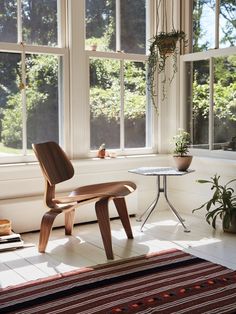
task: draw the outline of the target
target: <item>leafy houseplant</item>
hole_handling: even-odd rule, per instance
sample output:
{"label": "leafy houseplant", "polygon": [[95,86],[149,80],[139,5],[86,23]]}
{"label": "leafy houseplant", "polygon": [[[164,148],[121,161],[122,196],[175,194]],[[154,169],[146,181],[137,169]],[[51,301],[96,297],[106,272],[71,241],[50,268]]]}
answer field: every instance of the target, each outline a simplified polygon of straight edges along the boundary
{"label": "leafy houseplant", "polygon": [[224,186],[219,183],[220,176],[216,174],[209,180],[199,180],[196,182],[206,184],[204,183],[212,184],[211,189],[213,193],[212,197],[206,202],[199,207],[193,210],[193,212],[201,209],[205,207],[207,212],[205,216],[206,220],[209,224],[211,223],[213,228],[216,229],[216,220],[218,216],[222,219],[223,227],[224,231],[236,233],[236,196],[233,188],[229,186],[232,182],[236,181],[235,179],[228,181]]}
{"label": "leafy houseplant", "polygon": [[191,163],[192,159],[192,156],[188,155],[189,150],[188,149],[191,142],[190,138],[190,134],[183,129],[179,129],[177,134],[173,137],[175,143],[174,156],[173,156],[178,170],[182,171],[186,171],[189,167]]}
{"label": "leafy houseplant", "polygon": [[155,78],[156,74],[160,74],[163,73],[164,75],[161,82],[162,82],[163,100],[166,95],[165,84],[167,79],[165,71],[167,59],[171,57],[173,61],[173,73],[170,79],[169,78],[169,83],[171,83],[177,70],[177,55],[179,52],[179,48],[177,43],[181,44],[182,42],[186,47],[187,43],[186,35],[183,31],[179,31],[174,29],[170,32],[162,32],[158,33],[150,40],[151,44],[149,49],[150,53],[148,59],[148,88],[151,94],[152,101],[155,108],[157,111],[157,106],[155,102],[155,98],[156,94],[155,89]]}

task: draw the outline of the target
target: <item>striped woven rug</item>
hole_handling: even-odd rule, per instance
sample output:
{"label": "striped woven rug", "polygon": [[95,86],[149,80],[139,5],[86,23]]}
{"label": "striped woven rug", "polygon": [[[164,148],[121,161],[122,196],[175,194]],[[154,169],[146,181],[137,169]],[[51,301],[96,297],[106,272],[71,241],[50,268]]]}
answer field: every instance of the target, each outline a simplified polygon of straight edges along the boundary
{"label": "striped woven rug", "polygon": [[213,313],[236,313],[236,271],[231,270],[177,250],[172,250],[113,262],[56,276],[0,290],[0,313],[35,313],[39,314],[44,313],[77,313],[81,314],[104,313],[110,314],[119,313],[141,313],[146,314],[159,313],[163,314],[172,313]]}

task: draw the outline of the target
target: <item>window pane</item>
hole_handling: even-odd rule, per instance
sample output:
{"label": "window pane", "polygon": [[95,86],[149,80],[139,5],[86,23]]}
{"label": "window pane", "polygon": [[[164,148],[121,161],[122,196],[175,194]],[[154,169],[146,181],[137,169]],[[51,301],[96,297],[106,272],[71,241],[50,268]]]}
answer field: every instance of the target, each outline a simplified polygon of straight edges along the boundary
{"label": "window pane", "polygon": [[86,0],[86,49],[89,49],[103,51],[116,51],[115,34],[116,30],[115,26],[116,14],[116,1],[114,0],[106,1],[108,0]]}
{"label": "window pane", "polygon": [[58,44],[57,31],[58,27],[57,22],[57,0],[22,0],[22,13],[23,41],[29,44],[42,45],[46,45],[55,46]]}
{"label": "window pane", "polygon": [[49,140],[58,142],[59,140],[58,130],[59,120],[59,112],[58,81],[59,59],[55,56],[45,55],[32,55],[27,57],[26,63],[27,71],[27,86],[26,90],[27,112],[27,146],[30,150],[32,143],[44,142]]}
{"label": "window pane", "polygon": [[115,60],[108,60],[91,58],[90,61],[90,141],[91,149],[98,149],[103,142],[107,148],[120,148],[120,62]]}
{"label": "window pane", "polygon": [[236,91],[236,55],[234,56],[217,58],[213,60],[215,65],[214,70],[214,149],[236,150],[236,97],[235,99]]}
{"label": "window pane", "polygon": [[0,157],[5,156],[15,155],[21,153],[22,145],[22,119],[21,92],[19,88],[20,79],[19,75],[20,75],[20,54],[0,53],[0,120]]}
{"label": "window pane", "polygon": [[193,3],[193,51],[195,52],[207,50],[211,48],[215,48],[215,35],[214,37],[215,31],[215,0],[194,0]]}
{"label": "window pane", "polygon": [[191,128],[192,142],[193,146],[197,148],[202,148],[209,149],[209,138],[208,140],[209,133],[208,129],[209,119],[209,63],[208,59],[203,61],[196,61],[192,63],[192,71],[189,72],[190,75],[192,75],[192,108],[190,113],[192,116],[192,124]]}
{"label": "window pane", "polygon": [[132,1],[134,0],[120,0],[121,8],[121,50],[127,53],[136,53],[145,54],[146,50],[145,48],[146,34],[146,0]]}
{"label": "window pane", "polygon": [[[111,51],[122,50],[128,53],[141,53],[145,54],[146,28],[146,0],[133,1],[129,0],[123,0],[117,1],[113,0],[109,1],[105,0],[86,0],[86,49],[102,51]],[[116,12],[120,12],[120,16],[116,16]],[[119,11],[117,9],[119,5]]]}
{"label": "window pane", "polygon": [[125,96],[124,100],[125,128],[125,148],[144,147],[146,146],[146,73],[145,64],[140,62],[125,62],[125,71],[124,75],[125,79]]}
{"label": "window pane", "polygon": [[236,45],[236,4],[235,0],[231,1],[229,1],[221,0],[220,5],[220,48],[222,48]]}
{"label": "window pane", "polygon": [[0,42],[5,42],[16,43],[17,41],[17,0],[0,0]]}

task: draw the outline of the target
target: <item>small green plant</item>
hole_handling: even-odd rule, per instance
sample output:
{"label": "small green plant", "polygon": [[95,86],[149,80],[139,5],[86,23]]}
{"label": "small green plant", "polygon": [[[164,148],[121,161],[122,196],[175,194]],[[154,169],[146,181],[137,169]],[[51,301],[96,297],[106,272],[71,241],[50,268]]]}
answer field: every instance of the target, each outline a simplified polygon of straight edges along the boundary
{"label": "small green plant", "polygon": [[188,149],[191,142],[190,134],[183,129],[179,129],[177,134],[173,137],[175,145],[174,154],[175,154],[182,157],[186,155],[189,151]]}
{"label": "small green plant", "polygon": [[219,183],[220,176],[216,174],[209,180],[197,180],[198,183],[204,183],[211,184],[211,190],[214,192],[211,198],[199,207],[193,210],[192,213],[205,207],[207,212],[205,216],[209,225],[210,223],[215,230],[216,227],[216,220],[218,216],[222,219],[223,225],[223,229],[229,229],[230,225],[236,214],[236,196],[233,188],[229,186],[232,182],[236,181],[236,179],[229,180],[224,186]]}

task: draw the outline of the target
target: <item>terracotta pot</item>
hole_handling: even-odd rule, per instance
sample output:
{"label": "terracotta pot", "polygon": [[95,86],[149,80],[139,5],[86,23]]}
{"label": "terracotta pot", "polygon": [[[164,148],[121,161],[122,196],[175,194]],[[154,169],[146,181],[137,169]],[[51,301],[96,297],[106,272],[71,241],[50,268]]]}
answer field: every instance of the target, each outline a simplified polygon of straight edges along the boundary
{"label": "terracotta pot", "polygon": [[163,41],[159,47],[159,51],[161,55],[169,55],[173,53],[176,47],[176,44],[177,40],[173,38],[167,38],[164,40]]}
{"label": "terracotta pot", "polygon": [[91,46],[91,50],[94,51],[98,50],[97,49],[97,44],[92,44]]}
{"label": "terracotta pot", "polygon": [[[231,219],[229,227],[227,228],[224,227],[224,223],[223,224],[223,228],[224,232],[235,233],[236,233],[236,212],[232,217],[232,219]],[[223,220],[224,221],[224,217]]]}
{"label": "terracotta pot", "polygon": [[189,167],[192,161],[193,156],[187,156],[189,155],[183,156],[176,156],[178,155],[174,156],[173,157],[175,161],[176,167],[179,171],[186,171]]}
{"label": "terracotta pot", "polygon": [[102,149],[98,151],[97,156],[98,157],[103,159],[104,157],[105,159],[106,154],[106,150],[104,149]]}

